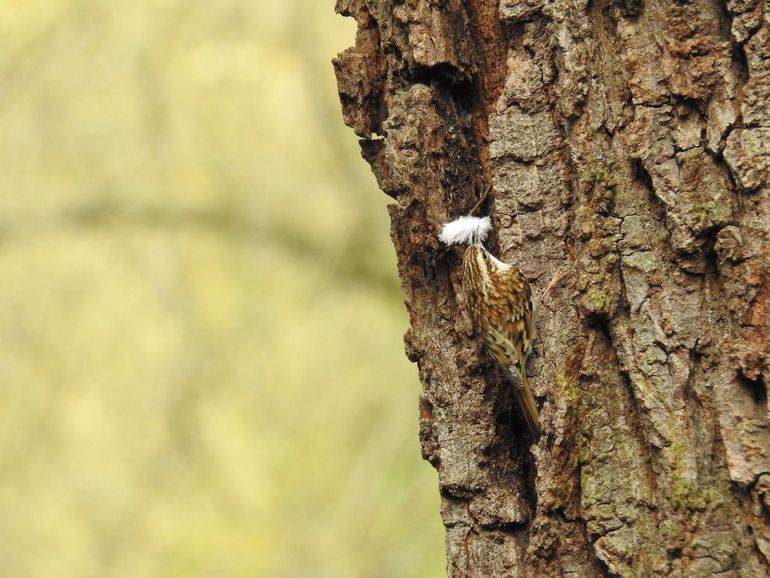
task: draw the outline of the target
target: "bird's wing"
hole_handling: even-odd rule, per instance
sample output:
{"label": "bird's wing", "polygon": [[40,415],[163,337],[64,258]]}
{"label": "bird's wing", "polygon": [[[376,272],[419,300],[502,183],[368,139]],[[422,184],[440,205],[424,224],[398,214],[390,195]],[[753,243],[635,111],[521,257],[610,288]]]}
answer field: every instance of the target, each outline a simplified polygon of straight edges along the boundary
{"label": "bird's wing", "polygon": [[524,372],[524,367],[527,357],[531,351],[534,334],[534,319],[529,285],[523,277],[518,276],[508,279],[510,285],[506,291],[501,291],[489,298],[487,316],[495,321],[489,324],[485,340],[493,354],[501,365],[508,365],[502,361],[505,357],[516,360],[520,374]]}
{"label": "bird's wing", "polygon": [[482,336],[486,346],[494,358],[503,369],[507,377],[516,388],[523,388],[520,366],[518,362],[520,356],[520,352],[515,345],[515,340],[510,337],[505,335],[493,327],[489,327],[486,331],[482,332]]}

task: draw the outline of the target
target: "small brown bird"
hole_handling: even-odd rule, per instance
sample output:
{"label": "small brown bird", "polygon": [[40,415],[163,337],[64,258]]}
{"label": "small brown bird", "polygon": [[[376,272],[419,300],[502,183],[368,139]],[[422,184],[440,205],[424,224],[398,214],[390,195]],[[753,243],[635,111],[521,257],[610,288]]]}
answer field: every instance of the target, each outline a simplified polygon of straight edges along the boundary
{"label": "small brown bird", "polygon": [[[463,217],[445,226],[440,239],[447,243],[470,242],[463,259],[463,277],[462,282],[468,313],[487,348],[513,385],[513,391],[530,430],[536,439],[541,433],[538,410],[527,379],[525,365],[527,358],[531,352],[536,333],[530,284],[518,269],[497,259],[481,245],[491,226],[488,218]],[[460,222],[464,228],[458,233]]]}

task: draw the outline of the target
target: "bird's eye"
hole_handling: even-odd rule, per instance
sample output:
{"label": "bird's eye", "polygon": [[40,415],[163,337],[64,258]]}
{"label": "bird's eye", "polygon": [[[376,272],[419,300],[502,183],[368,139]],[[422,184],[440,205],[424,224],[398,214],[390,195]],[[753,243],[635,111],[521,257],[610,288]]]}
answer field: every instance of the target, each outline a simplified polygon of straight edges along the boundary
{"label": "bird's eye", "polygon": [[487,258],[487,254],[482,252],[481,257],[482,255],[482,259],[486,260]]}

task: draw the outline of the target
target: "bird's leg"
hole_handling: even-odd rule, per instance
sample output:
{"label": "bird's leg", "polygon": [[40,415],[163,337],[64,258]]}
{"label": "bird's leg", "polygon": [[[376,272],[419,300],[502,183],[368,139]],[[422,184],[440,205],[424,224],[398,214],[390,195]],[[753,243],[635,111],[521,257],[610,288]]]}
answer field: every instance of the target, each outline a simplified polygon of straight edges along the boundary
{"label": "bird's leg", "polygon": [[543,292],[540,297],[540,302],[542,303],[551,291],[562,279],[568,275],[570,271],[569,267],[565,267],[558,272],[552,279],[547,286]]}

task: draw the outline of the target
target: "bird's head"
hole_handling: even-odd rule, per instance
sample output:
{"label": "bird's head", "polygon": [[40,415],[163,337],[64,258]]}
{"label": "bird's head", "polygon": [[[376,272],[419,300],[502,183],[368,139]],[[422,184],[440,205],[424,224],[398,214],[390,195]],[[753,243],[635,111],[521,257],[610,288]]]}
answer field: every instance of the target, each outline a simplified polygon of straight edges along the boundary
{"label": "bird's head", "polygon": [[465,262],[473,265],[478,271],[485,271],[492,274],[498,271],[507,270],[511,266],[496,258],[479,243],[474,243],[468,247],[464,258]]}

